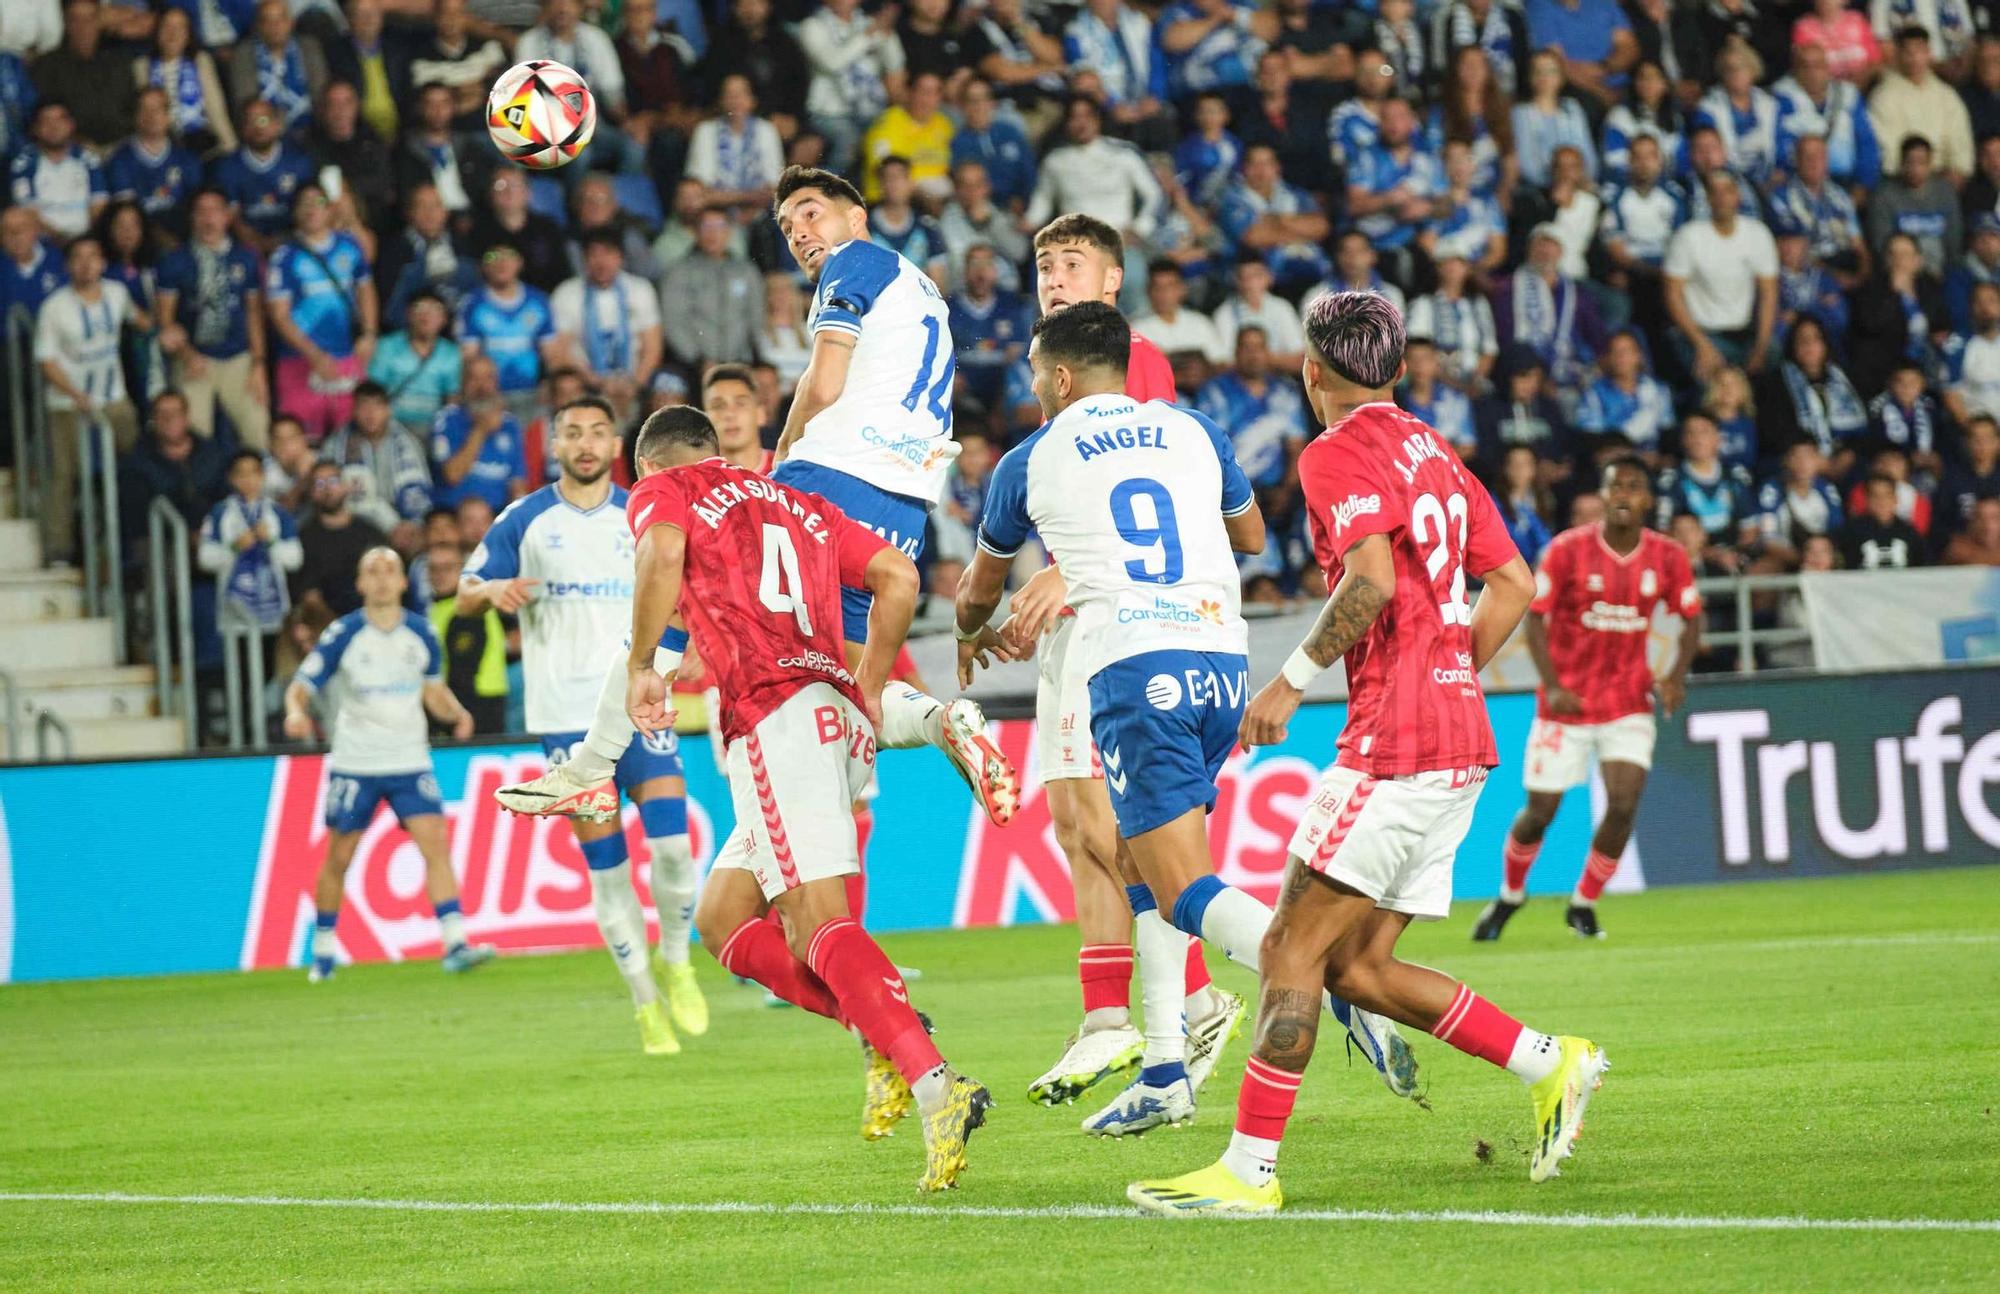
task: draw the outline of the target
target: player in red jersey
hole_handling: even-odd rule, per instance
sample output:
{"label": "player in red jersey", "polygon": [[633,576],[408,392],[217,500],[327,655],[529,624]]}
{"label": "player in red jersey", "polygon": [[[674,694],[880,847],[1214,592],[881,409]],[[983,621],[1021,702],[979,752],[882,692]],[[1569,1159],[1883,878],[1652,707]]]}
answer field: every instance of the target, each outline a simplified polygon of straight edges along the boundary
{"label": "player in red jersey", "polygon": [[773,453],[762,445],[762,406],[757,393],[755,376],[747,364],[723,363],[711,366],[702,374],[700,392],[702,408],[716,427],[722,457],[731,464],[765,475],[770,473],[773,463]]}
{"label": "player in red jersey", "polygon": [[[1476,941],[1498,940],[1509,918],[1525,903],[1527,877],[1565,791],[1586,781],[1594,753],[1605,788],[1605,809],[1564,919],[1580,937],[1603,937],[1594,906],[1625,850],[1655,744],[1654,696],[1670,716],[1685,698],[1686,676],[1700,648],[1701,601],[1686,554],[1678,544],[1644,526],[1654,504],[1651,481],[1642,463],[1624,458],[1605,465],[1600,488],[1607,509],[1604,521],[1563,531],[1543,553],[1525,637],[1541,681],[1522,779],[1529,796],[1506,838],[1502,894],[1482,912],[1472,935]],[[1664,605],[1684,621],[1676,656],[1665,677],[1655,681],[1647,653],[1653,614]]]}
{"label": "player in red jersey", "polygon": [[[1291,842],[1284,889],[1261,950],[1261,996],[1255,1045],[1240,1092],[1235,1134],[1221,1162],[1179,1178],[1132,1184],[1127,1198],[1155,1213],[1269,1213],[1283,1205],[1275,1170],[1277,1149],[1315,1043],[1324,990],[1414,1027],[1516,1074],[1529,1084],[1538,1117],[1530,1180],[1545,1180],[1569,1153],[1590,1093],[1606,1067],[1602,1051],[1584,1039],[1536,1034],[1448,975],[1395,958],[1395,945],[1410,920],[1448,914],[1452,864],[1496,753],[1477,673],[1513,632],[1533,595],[1534,583],[1490,497],[1431,428],[1395,407],[1389,397],[1403,370],[1404,327],[1396,308],[1373,293],[1341,292],[1320,296],[1308,310],[1303,376],[1313,408],[1329,429],[1304,449],[1299,466],[1315,550],[1332,593],[1312,632],[1245,712],[1240,731],[1245,746],[1281,742],[1307,684],[1337,659],[1345,660],[1351,700],[1335,766],[1327,771]],[[1467,599],[1468,576],[1485,582],[1476,605]]]}
{"label": "player in red jersey", "polygon": [[[1130,990],[1134,963],[1134,920],[1125,888],[1140,878],[1120,873],[1116,822],[1091,736],[1087,680],[1067,675],[1064,666],[1073,618],[1064,605],[1066,590],[1053,564],[1016,591],[1003,632],[1018,648],[1038,651],[1037,755],[1052,825],[1070,867],[1081,946],[1077,963],[1085,1016],[1055,1064],[1030,1085],[1030,1098],[1045,1104],[1070,1103],[1097,1083],[1134,1066],[1143,1056],[1143,1039],[1130,1020]],[[1052,219],[1033,239],[1039,307],[1044,314],[1087,300],[1115,305],[1124,280],[1122,236],[1112,225],[1081,212]],[[1176,1013],[1187,1020],[1189,1081],[1198,1092],[1244,1013],[1243,999],[1212,986],[1199,940],[1189,939],[1163,922],[1141,931],[1148,941],[1161,940],[1161,953],[1140,966],[1143,986],[1147,964],[1172,979],[1163,957],[1181,957],[1178,983],[1154,982],[1147,1000],[1182,999]],[[1177,400],[1171,365],[1156,346],[1133,332],[1124,392],[1136,401]]]}
{"label": "player in red jersey", "polygon": [[[927,1160],[920,1189],[949,1189],[965,1166],[966,1141],[992,1102],[985,1087],[954,1072],[939,1054],[892,963],[848,911],[843,878],[858,868],[850,806],[872,774],[881,693],[910,624],[919,585],[909,558],[818,496],[791,489],[721,461],[713,424],[692,407],[659,410],[641,428],[634,451],[641,478],[627,503],[638,563],[625,708],[636,727],[648,733],[672,727],[667,681],[690,628],[708,648],[707,665],[719,684],[736,827],[718,854],[695,918],[704,942],[728,970],[758,981],[795,1004],[852,1026],[880,1058],[884,1100],[906,1113],[912,1097],[922,1113]],[[861,658],[850,674],[842,647],[841,587],[866,588],[874,597]],[[763,919],[774,906],[782,918],[782,932]]]}

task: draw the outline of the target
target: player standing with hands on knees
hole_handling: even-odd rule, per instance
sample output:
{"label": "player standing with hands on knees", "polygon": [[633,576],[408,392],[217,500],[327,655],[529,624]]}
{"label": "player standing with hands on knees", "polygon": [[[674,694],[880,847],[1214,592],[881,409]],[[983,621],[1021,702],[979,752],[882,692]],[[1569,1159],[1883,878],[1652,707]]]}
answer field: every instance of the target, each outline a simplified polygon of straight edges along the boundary
{"label": "player standing with hands on knees", "polygon": [[[1602,938],[1595,903],[1618,866],[1630,835],[1655,743],[1654,696],[1669,717],[1685,699],[1687,675],[1700,649],[1701,600],[1685,550],[1645,524],[1654,502],[1650,477],[1642,463],[1630,458],[1610,461],[1601,473],[1605,520],[1558,534],[1542,557],[1524,636],[1540,679],[1537,716],[1530,731],[1522,777],[1528,799],[1509,831],[1503,855],[1502,893],[1481,913],[1472,938],[1497,941],[1510,917],[1526,902],[1526,880],[1565,792],[1587,780],[1592,755],[1596,755],[1605,789],[1606,806],[1564,918],[1579,937]],[[1665,677],[1655,680],[1647,657],[1654,610],[1664,604],[1683,620],[1675,658]]]}
{"label": "player standing with hands on knees", "polygon": [[453,736],[464,740],[473,734],[473,718],[443,682],[441,651],[429,622],[401,605],[408,583],[401,558],[391,549],[379,546],[362,554],[355,580],[364,605],[330,624],[285,691],[284,733],[293,740],[310,740],[314,730],[310,709],[316,696],[330,704],[332,736],[326,792],[327,854],[316,882],[310,982],[329,979],[335,970],[335,933],[347,867],[380,802],[386,800],[424,859],[427,891],[441,928],[444,970],[461,972],[493,958],[492,947],[469,944],[464,933],[457,883],[451,869],[445,820],[428,744],[426,713],[453,726]]}
{"label": "player standing with hands on knees", "polygon": [[[1404,326],[1394,306],[1372,293],[1342,292],[1320,296],[1308,311],[1303,377],[1313,409],[1328,429],[1304,449],[1299,464],[1315,550],[1332,594],[1308,638],[1244,711],[1240,737],[1247,746],[1281,742],[1309,682],[1344,657],[1351,698],[1336,765],[1326,772],[1292,840],[1283,892],[1261,945],[1259,1020],[1230,1145],[1220,1162],[1177,1178],[1132,1183],[1127,1198],[1157,1213],[1271,1213],[1283,1205],[1275,1170],[1279,1144],[1315,1046],[1322,993],[1329,991],[1513,1072],[1529,1085],[1537,1122],[1530,1180],[1553,1177],[1571,1149],[1589,1098],[1609,1063],[1590,1041],[1531,1031],[1450,976],[1394,957],[1396,942],[1411,919],[1440,919],[1449,913],[1453,861],[1496,755],[1478,673],[1514,630],[1534,593],[1534,582],[1490,496],[1431,428],[1394,406],[1392,392],[1403,371]],[[1485,582],[1476,606],[1467,599],[1468,576]]]}

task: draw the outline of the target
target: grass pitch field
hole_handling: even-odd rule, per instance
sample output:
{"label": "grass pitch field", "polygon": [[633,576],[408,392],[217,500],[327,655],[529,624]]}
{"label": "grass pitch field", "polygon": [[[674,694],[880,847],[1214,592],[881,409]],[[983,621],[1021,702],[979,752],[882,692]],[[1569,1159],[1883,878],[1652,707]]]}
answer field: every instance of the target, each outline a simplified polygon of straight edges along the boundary
{"label": "grass pitch field", "polygon": [[1245,1043],[1234,1043],[1193,1126],[1122,1143],[1083,1138],[1080,1107],[1041,1109],[1022,1095],[1073,1025],[1075,934],[1065,927],[889,937],[896,960],[925,970],[912,993],[936,1018],[945,1053],[1001,1098],[959,1192],[939,1202],[918,1199],[919,1133],[868,1146],[857,1137],[860,1077],[855,1048],[823,1021],[765,1007],[698,954],[716,1016],[710,1034],[673,1060],[643,1058],[614,972],[602,954],[506,960],[460,980],[426,964],[345,969],[330,986],[309,988],[302,972],[0,988],[0,1287],[47,1289],[926,1289],[1725,1288],[1996,1287],[2000,1268],[2000,872],[1980,870],[1660,892],[1605,903],[1609,941],[1586,947],[1560,927],[1560,901],[1537,900],[1496,947],[1469,944],[1470,905],[1407,940],[1410,954],[1458,973],[1531,1024],[1597,1038],[1615,1062],[1567,1175],[1539,1188],[1525,1180],[1528,1105],[1520,1083],[1427,1039],[1418,1042],[1434,1110],[1395,1101],[1325,1033],[1280,1166],[1291,1213],[1273,1222],[1168,1221],[1126,1214],[1126,1180],[1203,1165],[1226,1142]]}

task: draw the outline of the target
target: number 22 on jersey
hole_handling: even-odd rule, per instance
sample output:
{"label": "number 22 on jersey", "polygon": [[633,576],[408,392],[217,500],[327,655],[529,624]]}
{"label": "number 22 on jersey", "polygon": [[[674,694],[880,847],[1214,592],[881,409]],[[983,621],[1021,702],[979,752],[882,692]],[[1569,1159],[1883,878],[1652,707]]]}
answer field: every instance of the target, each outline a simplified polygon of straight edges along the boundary
{"label": "number 22 on jersey", "polygon": [[1439,613],[1443,625],[1471,625],[1471,616],[1464,563],[1468,534],[1468,506],[1464,495],[1454,492],[1442,503],[1435,494],[1426,493],[1416,497],[1411,510],[1411,535],[1421,551],[1427,547],[1426,568],[1434,589],[1440,591]]}

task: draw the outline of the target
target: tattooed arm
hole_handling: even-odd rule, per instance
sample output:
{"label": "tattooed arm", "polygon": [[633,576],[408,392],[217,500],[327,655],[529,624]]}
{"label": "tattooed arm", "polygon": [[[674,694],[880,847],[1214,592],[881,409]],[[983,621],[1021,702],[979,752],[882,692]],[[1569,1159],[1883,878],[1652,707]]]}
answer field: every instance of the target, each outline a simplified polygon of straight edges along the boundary
{"label": "tattooed arm", "polygon": [[[1299,649],[1320,667],[1327,667],[1340,658],[1367,633],[1394,595],[1396,575],[1390,539],[1384,534],[1365,536],[1343,555],[1344,575]],[[1245,747],[1283,742],[1290,719],[1302,700],[1303,690],[1281,674],[1262,689],[1246,709],[1238,736]]]}

